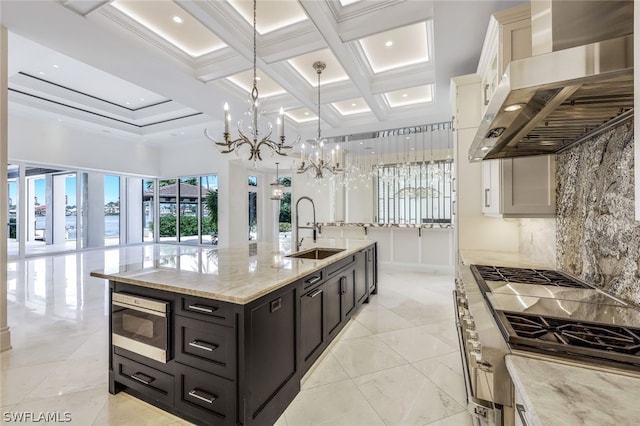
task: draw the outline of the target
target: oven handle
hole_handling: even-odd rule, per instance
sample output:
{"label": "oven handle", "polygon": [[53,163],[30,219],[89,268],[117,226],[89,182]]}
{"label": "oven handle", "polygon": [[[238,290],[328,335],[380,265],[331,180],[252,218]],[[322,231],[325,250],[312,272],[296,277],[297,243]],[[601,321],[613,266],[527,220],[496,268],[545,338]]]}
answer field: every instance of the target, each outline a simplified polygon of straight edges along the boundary
{"label": "oven handle", "polygon": [[166,318],[166,312],[161,312],[149,309],[134,305],[130,305],[125,303],[117,302],[119,301],[112,300],[112,306],[117,306],[132,310],[146,313],[152,315],[164,318]]}

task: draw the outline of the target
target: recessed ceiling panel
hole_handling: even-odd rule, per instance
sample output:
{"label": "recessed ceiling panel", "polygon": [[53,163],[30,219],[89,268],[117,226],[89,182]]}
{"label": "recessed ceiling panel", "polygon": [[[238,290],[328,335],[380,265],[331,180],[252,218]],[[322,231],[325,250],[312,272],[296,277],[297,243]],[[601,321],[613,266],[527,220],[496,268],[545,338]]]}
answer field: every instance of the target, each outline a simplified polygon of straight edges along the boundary
{"label": "recessed ceiling panel", "polygon": [[370,108],[369,107],[363,98],[356,98],[332,103],[330,104],[335,108],[336,108],[341,115],[345,116],[363,113],[370,112]]}
{"label": "recessed ceiling panel", "polygon": [[[259,70],[257,70],[257,86],[259,93],[259,98],[262,99],[266,97],[287,93],[283,88]],[[253,70],[249,70],[228,77],[226,78],[241,88],[249,94],[251,93],[253,86]]]}
{"label": "recessed ceiling panel", "polygon": [[297,122],[302,123],[317,120],[317,115],[311,111],[307,108],[300,108],[293,110],[285,111],[285,115]]}
{"label": "recessed ceiling panel", "polygon": [[348,77],[341,65],[329,49],[320,50],[289,59],[287,62],[313,87],[317,87],[318,83],[318,76],[316,71],[313,67],[313,63],[317,61],[325,62],[326,66],[325,70],[321,73],[321,86],[342,81],[348,80]]}
{"label": "recessed ceiling panel", "polygon": [[172,1],[147,1],[125,0],[115,0],[110,4],[117,9],[166,40],[192,57],[198,57],[222,48],[227,45],[201,23]]}
{"label": "recessed ceiling panel", "polygon": [[34,61],[23,65],[20,72],[33,78],[101,100],[107,101],[126,108],[136,109],[168,100],[164,97],[93,67],[64,55],[51,51],[51,55],[47,55],[46,60]]}
{"label": "recessed ceiling panel", "polygon": [[354,3],[360,2],[362,0],[339,0],[339,1],[343,8],[344,7]]}
{"label": "recessed ceiling panel", "polygon": [[429,102],[433,101],[432,85],[424,85],[426,86],[421,86],[410,88],[384,93],[384,95],[390,107],[393,108]]}
{"label": "recessed ceiling panel", "polygon": [[[297,0],[274,0],[264,1],[265,0],[256,2],[256,30],[261,35],[278,30],[293,24],[306,20],[307,16]],[[228,0],[231,5],[252,27],[253,24],[253,0]]]}
{"label": "recessed ceiling panel", "polygon": [[375,34],[359,40],[365,54],[374,73],[378,73],[411,65],[429,61],[427,27],[426,22],[419,23]]}

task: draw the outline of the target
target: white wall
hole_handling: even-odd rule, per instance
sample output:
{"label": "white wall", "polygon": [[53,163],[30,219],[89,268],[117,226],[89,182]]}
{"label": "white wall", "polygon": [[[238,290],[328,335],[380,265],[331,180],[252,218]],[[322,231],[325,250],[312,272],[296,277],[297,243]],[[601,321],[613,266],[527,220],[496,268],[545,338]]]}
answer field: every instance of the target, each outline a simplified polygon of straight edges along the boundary
{"label": "white wall", "polygon": [[87,173],[87,174],[86,190],[87,198],[87,203],[84,207],[86,214],[86,220],[84,228],[84,232],[86,237],[85,243],[85,247],[104,247],[105,226],[104,213],[104,174],[100,173]]}
{"label": "white wall", "polygon": [[25,162],[31,164],[42,164],[87,170],[103,171],[112,174],[131,174],[141,176],[158,176],[160,161],[159,149],[123,140],[101,133],[65,126],[52,119],[48,120],[41,117],[26,117],[20,114],[10,114],[8,131],[9,145],[9,162]]}

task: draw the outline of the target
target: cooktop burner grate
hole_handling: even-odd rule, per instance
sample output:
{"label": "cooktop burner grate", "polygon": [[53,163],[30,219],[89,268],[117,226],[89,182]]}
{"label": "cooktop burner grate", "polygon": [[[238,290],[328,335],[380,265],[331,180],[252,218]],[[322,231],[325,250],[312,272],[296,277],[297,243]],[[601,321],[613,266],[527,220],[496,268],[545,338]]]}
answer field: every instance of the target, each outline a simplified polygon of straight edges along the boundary
{"label": "cooktop burner grate", "polygon": [[544,343],[548,342],[564,346],[591,349],[613,353],[640,356],[640,329],[621,326],[547,317],[536,315],[503,312],[504,316],[515,335],[508,338],[509,342],[517,337],[539,342],[544,348]]}
{"label": "cooktop burner grate", "polygon": [[513,283],[534,284],[551,285],[561,287],[586,288],[592,288],[585,284],[553,270],[543,270],[520,268],[501,267],[478,265],[473,265],[482,279],[486,281],[503,281]]}

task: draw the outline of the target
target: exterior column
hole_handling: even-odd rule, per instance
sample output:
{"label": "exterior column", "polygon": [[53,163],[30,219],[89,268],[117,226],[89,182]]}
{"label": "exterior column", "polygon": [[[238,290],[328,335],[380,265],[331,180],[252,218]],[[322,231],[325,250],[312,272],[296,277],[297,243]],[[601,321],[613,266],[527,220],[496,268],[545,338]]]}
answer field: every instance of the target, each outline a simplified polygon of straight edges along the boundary
{"label": "exterior column", "polygon": [[8,161],[8,71],[7,65],[8,57],[8,48],[7,41],[8,35],[6,27],[0,27],[0,164],[2,164],[0,175],[0,202],[4,208],[0,208],[0,249],[0,270],[0,352],[11,349],[11,340],[10,331],[8,326],[7,303],[7,225],[8,221],[7,214],[8,192],[8,171],[7,167]]}

